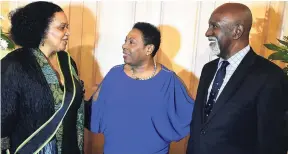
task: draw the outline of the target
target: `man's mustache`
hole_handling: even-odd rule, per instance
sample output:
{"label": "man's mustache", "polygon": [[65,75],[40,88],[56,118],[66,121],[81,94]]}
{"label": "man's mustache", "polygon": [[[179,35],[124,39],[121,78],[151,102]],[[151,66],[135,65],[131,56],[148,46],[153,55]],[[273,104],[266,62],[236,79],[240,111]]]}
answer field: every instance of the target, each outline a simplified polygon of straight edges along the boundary
{"label": "man's mustache", "polygon": [[212,36],[208,37],[208,40],[211,41],[217,41],[219,40],[215,37],[213,36],[211,37]]}

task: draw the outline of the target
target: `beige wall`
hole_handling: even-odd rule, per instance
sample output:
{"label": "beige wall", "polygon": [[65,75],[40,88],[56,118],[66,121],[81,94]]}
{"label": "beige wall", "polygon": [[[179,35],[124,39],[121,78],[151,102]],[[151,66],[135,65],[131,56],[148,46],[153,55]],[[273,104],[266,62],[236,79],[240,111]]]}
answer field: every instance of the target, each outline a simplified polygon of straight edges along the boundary
{"label": "beige wall", "polygon": [[[152,23],[158,26],[162,33],[162,43],[161,48],[157,56],[157,60],[176,72],[184,81],[194,99],[195,97],[199,78],[203,65],[212,59],[209,55],[208,41],[204,34],[208,26],[208,20],[214,8],[225,2],[219,2],[167,1],[163,2],[157,1],[146,1],[135,2],[131,1],[113,2],[91,2],[53,1],[63,8],[70,21],[70,30],[71,36],[68,45],[68,51],[77,63],[80,74],[80,78],[85,81],[85,87],[87,92],[86,97],[90,96],[92,92],[91,87],[100,82],[112,66],[123,63],[121,46],[127,33],[128,33],[134,23],[138,21],[144,21]],[[283,17],[288,18],[288,2],[266,1],[258,2],[244,2],[252,10],[254,22],[250,37],[250,42],[254,50],[262,56],[266,57],[272,52],[264,48],[263,44],[272,42],[277,44],[277,38],[283,35],[288,35],[288,20]],[[26,5],[29,1],[0,1],[1,14],[6,18],[1,24],[6,31],[10,26],[7,17],[8,12],[20,6]],[[171,154],[182,154],[185,150],[184,146],[185,140],[177,144],[174,143],[171,149]],[[283,66],[280,62],[276,62],[278,65]]]}

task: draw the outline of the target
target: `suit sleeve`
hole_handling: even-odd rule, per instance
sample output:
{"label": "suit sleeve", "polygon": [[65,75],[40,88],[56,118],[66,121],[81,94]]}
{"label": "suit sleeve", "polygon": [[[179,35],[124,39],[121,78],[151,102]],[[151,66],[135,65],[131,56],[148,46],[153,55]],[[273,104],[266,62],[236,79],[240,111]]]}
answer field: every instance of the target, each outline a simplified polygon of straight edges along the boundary
{"label": "suit sleeve", "polygon": [[[199,115],[201,115],[201,101],[203,97],[204,97],[203,94],[204,94],[206,89],[202,86],[204,83],[204,78],[206,78],[207,70],[208,66],[209,65],[205,64],[202,69],[201,74],[199,81],[199,85],[198,85],[196,98],[193,112],[192,113],[192,117],[190,125],[190,135],[187,145],[188,143],[187,147],[186,154],[190,154],[193,153],[193,148],[195,145],[194,137],[193,136],[193,132],[200,132],[200,130],[195,130],[195,129],[194,125],[198,125],[199,121]],[[198,100],[198,102],[197,103],[197,98]]]}
{"label": "suit sleeve", "polygon": [[258,129],[258,141],[259,153],[264,154],[286,154],[287,150],[287,146],[285,149],[285,144],[287,141],[284,136],[285,126],[285,122],[284,117],[287,110],[287,105],[288,101],[287,97],[288,91],[288,81],[287,77],[283,74],[279,75],[271,74],[268,78],[261,92],[258,97],[257,106],[257,111],[258,123],[257,121]]}

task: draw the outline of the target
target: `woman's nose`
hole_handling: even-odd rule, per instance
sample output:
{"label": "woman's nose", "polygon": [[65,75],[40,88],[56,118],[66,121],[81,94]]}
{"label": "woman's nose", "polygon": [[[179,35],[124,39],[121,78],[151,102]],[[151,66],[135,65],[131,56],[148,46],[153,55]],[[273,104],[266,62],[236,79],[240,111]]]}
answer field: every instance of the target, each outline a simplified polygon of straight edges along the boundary
{"label": "woman's nose", "polygon": [[123,50],[127,48],[127,46],[125,42],[122,46],[122,48]]}

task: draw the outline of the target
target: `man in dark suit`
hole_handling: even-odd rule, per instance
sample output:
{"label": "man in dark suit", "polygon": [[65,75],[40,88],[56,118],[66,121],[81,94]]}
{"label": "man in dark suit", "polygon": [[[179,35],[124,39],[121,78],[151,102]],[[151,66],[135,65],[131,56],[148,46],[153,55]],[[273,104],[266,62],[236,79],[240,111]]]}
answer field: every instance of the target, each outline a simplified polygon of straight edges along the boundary
{"label": "man in dark suit", "polygon": [[190,137],[187,149],[187,154],[286,154],[284,134],[285,125],[284,118],[284,114],[287,109],[288,97],[288,81],[287,77],[280,68],[268,60],[257,55],[249,45],[249,35],[252,23],[252,15],[250,10],[247,6],[237,3],[227,3],[217,8],[212,14],[209,20],[209,26],[206,35],[211,42],[210,46],[213,52],[217,54],[219,58],[208,63],[204,66],[201,75],[194,110],[192,117]]}

